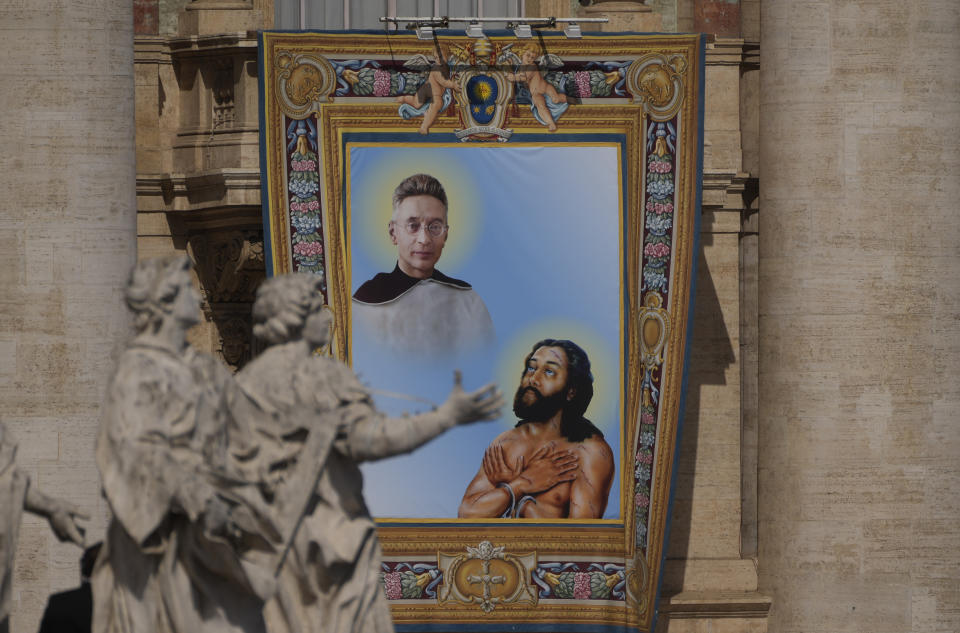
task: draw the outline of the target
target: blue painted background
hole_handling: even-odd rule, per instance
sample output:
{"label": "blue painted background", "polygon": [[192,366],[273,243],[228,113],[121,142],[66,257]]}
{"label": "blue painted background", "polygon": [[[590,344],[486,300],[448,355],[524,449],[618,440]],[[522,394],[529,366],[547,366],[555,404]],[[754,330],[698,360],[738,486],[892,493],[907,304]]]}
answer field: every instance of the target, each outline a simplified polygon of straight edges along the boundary
{"label": "blue painted background", "polygon": [[[465,388],[472,389],[491,381],[499,384],[510,404],[519,381],[523,358],[540,338],[571,338],[587,351],[593,365],[596,395],[585,415],[602,429],[615,454],[617,470],[604,518],[618,518],[621,451],[621,279],[623,246],[619,146],[503,145],[432,145],[348,144],[348,240],[351,250],[351,292],[376,273],[393,269],[397,254],[387,235],[392,190],[403,178],[417,172],[431,173],[443,183],[448,194],[450,235],[437,269],[471,284],[487,305],[497,332],[497,346],[469,357],[439,359],[389,355],[354,338],[352,355],[354,369],[375,392],[378,408],[392,415],[429,409],[429,404],[395,398],[384,392],[408,394],[439,405],[449,392],[454,367],[463,370]],[[496,435],[517,422],[508,404],[503,419],[456,429],[411,454],[364,465],[365,497],[375,517],[454,518],[464,490],[477,471],[485,448]]]}

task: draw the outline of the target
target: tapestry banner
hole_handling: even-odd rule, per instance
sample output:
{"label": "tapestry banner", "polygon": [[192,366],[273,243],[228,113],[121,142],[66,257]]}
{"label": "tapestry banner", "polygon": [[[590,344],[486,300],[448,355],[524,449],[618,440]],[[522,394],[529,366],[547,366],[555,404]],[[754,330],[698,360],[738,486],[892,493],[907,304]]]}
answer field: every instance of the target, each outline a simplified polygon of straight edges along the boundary
{"label": "tapestry banner", "polygon": [[363,465],[365,499],[377,522],[383,550],[382,581],[398,631],[652,631],[666,547],[691,325],[701,187],[704,43],[702,35],[585,34],[576,39],[545,31],[525,40],[501,30],[476,39],[448,30],[422,41],[411,32],[263,32],[260,37],[261,178],[268,273],[307,272],[318,275],[336,323],[330,353],[351,365],[387,415],[416,413],[444,401],[456,369],[468,390],[494,381],[511,402],[499,420],[460,427],[408,455]]}

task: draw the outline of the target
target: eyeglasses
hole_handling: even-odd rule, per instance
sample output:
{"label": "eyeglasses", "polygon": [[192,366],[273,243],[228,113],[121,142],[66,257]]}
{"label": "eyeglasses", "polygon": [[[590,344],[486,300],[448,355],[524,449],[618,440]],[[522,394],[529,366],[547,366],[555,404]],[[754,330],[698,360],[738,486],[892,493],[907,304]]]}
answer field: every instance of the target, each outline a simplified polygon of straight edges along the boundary
{"label": "eyeglasses", "polygon": [[425,225],[418,220],[411,219],[401,225],[409,235],[416,235],[420,233],[421,228],[425,226],[427,233],[433,237],[439,237],[448,229],[448,225],[439,220],[435,220]]}

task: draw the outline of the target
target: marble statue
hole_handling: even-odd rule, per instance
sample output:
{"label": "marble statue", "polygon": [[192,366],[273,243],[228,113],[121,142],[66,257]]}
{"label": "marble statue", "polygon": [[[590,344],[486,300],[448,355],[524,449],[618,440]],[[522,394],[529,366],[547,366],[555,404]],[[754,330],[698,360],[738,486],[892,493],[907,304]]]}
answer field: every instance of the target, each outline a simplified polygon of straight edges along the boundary
{"label": "marble statue", "polygon": [[28,475],[16,467],[15,461],[17,445],[0,422],[0,506],[3,510],[0,514],[0,631],[7,631],[11,600],[13,568],[20,524],[23,510],[46,518],[55,534],[62,541],[71,541],[83,548],[84,542],[83,531],[77,523],[77,519],[89,519],[89,516],[68,502],[48,497],[31,484]]}
{"label": "marble statue", "polygon": [[375,411],[367,392],[344,364],[313,352],[329,342],[332,319],[319,293],[317,276],[281,276],[262,284],[254,308],[255,332],[271,346],[234,378],[221,363],[190,348],[185,332],[199,321],[199,303],[190,278],[190,263],[186,256],[145,260],[135,266],[126,289],[126,302],[134,314],[137,333],[121,356],[110,385],[97,445],[97,461],[113,517],[91,579],[94,599],[93,633],[288,633],[393,631],[392,622],[379,580],[380,552],[373,522],[363,502],[358,462],[407,452],[455,425],[497,417],[503,396],[491,386],[471,393],[464,392],[457,375],[449,400],[430,413],[391,420]]}
{"label": "marble statue", "polygon": [[238,418],[253,419],[261,454],[260,472],[271,473],[271,487],[280,503],[275,507],[285,525],[292,513],[301,513],[279,569],[277,592],[265,605],[269,633],[377,633],[394,631],[380,578],[381,553],[374,525],[362,496],[362,477],[357,463],[409,452],[457,424],[497,418],[503,397],[493,385],[468,393],[461,388],[459,373],[455,374],[453,390],[446,402],[430,412],[391,419],[375,410],[368,391],[345,364],[314,351],[330,343],[333,315],[324,305],[317,276],[298,274],[271,278],[259,288],[254,306],[254,334],[268,343],[268,348],[241,371],[237,379],[244,397],[233,403]]}
{"label": "marble statue", "polygon": [[266,631],[261,607],[275,591],[275,569],[284,545],[267,504],[257,503],[256,482],[245,479],[242,467],[248,445],[244,431],[229,415],[227,403],[235,382],[223,364],[192,349],[186,342],[186,331],[200,320],[199,301],[190,279],[190,261],[185,256],[140,261],[131,273],[125,296],[137,333],[123,353],[109,387],[95,454],[113,517],[91,579],[94,599],[94,633],[254,633]]}

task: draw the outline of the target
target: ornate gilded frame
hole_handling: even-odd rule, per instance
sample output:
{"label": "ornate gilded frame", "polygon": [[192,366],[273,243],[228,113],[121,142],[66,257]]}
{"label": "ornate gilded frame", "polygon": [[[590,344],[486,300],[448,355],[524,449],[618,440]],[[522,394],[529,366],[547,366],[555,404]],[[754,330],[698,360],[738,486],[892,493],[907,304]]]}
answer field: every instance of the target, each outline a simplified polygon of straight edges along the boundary
{"label": "ornate gilded frame", "polygon": [[[398,631],[592,631],[653,630],[665,551],[682,406],[696,256],[702,163],[703,37],[695,35],[594,34],[576,40],[545,32],[537,43],[553,57],[543,65],[580,98],[558,119],[559,133],[553,135],[525,109],[506,115],[504,100],[490,106],[494,125],[483,125],[464,116],[464,90],[435,118],[429,136],[445,142],[508,143],[513,134],[545,143],[600,132],[621,137],[626,158],[625,257],[621,282],[625,304],[625,399],[621,454],[621,519],[617,521],[446,520],[378,522],[384,556],[383,579]],[[344,135],[357,132],[390,133],[416,131],[421,119],[403,120],[397,114],[396,94],[405,89],[402,63],[418,55],[435,56],[437,42],[417,40],[413,35],[365,32],[265,32],[260,35],[261,169],[268,275],[300,270],[324,275],[328,302],[340,323],[349,323],[350,292],[343,269],[349,257],[343,219]],[[439,32],[439,40],[463,67],[463,74],[497,72],[496,55],[516,38],[505,31],[477,41],[453,32]],[[337,327],[332,352],[346,361],[350,343],[349,327]]]}

